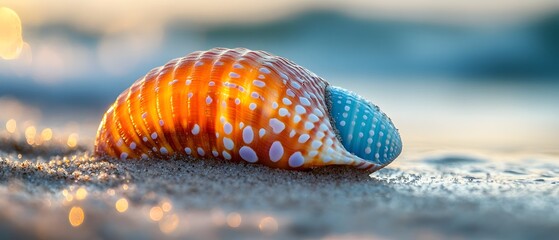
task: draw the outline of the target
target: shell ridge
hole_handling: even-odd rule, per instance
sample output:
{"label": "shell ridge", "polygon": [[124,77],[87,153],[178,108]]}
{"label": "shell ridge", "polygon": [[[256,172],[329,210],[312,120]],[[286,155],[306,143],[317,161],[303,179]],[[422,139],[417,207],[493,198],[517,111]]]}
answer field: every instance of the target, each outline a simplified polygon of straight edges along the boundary
{"label": "shell ridge", "polygon": [[165,106],[166,101],[161,102],[161,95],[166,92],[168,88],[163,84],[167,84],[165,80],[168,76],[168,72],[167,70],[169,63],[168,63],[160,70],[155,79],[154,87],[153,91],[155,92],[154,102],[155,106],[155,116],[150,117],[151,123],[154,129],[154,133],[158,135],[155,139],[158,143],[159,151],[162,156],[168,153],[173,153],[173,148],[171,142],[167,140],[164,132],[162,127],[158,122],[163,119],[164,113],[162,113],[167,106]]}
{"label": "shell ridge", "polygon": [[[135,121],[133,117],[134,116],[132,112],[132,102],[136,95],[136,92],[132,90],[138,87],[135,83],[135,86],[130,88],[130,90],[126,99],[126,110],[128,114],[125,118],[125,119],[129,121],[131,126],[133,130],[131,136],[131,141],[132,142],[128,143],[128,146],[132,145],[136,147],[133,148],[138,148],[139,153],[140,152],[144,152],[148,150],[143,144],[141,144],[140,136],[140,132],[137,128],[137,123],[135,123]],[[135,152],[135,150],[131,148],[132,152]],[[136,153],[132,155],[136,156]]]}

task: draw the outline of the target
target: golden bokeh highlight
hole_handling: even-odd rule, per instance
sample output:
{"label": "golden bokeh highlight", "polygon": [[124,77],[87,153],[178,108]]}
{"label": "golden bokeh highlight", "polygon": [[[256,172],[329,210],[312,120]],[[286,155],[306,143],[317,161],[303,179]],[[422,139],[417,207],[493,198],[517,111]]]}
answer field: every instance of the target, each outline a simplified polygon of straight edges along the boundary
{"label": "golden bokeh highlight", "polygon": [[36,128],[34,126],[30,126],[26,128],[25,133],[26,140],[29,145],[33,145],[35,142],[36,132]]}
{"label": "golden bokeh highlight", "polygon": [[80,226],[84,221],[85,219],[85,215],[83,209],[80,207],[72,207],[69,213],[68,218],[71,225],[71,226],[76,227]]}
{"label": "golden bokeh highlight", "polygon": [[228,226],[234,228],[235,228],[239,227],[242,221],[242,218],[240,214],[236,212],[232,212],[227,215],[226,221]]}
{"label": "golden bokeh highlight", "polygon": [[173,206],[171,206],[173,205],[169,202],[166,201],[162,203],[161,206],[161,207],[164,212],[168,212],[171,211]]}
{"label": "golden bokeh highlight", "polygon": [[41,137],[43,140],[44,141],[50,141],[52,138],[53,134],[52,129],[48,128],[44,128],[46,129],[43,129],[41,133]]}
{"label": "golden bokeh highlight", "polygon": [[82,187],[81,187],[76,191],[75,198],[78,200],[82,200],[86,198],[88,193],[86,189]]}
{"label": "golden bokeh highlight", "polygon": [[12,119],[9,119],[6,123],[6,128],[8,132],[12,134],[15,133],[17,127],[17,123],[16,120]]}
{"label": "golden bokeh highlight", "polygon": [[127,211],[128,207],[128,202],[126,198],[121,198],[115,202],[115,208],[118,212],[122,213],[126,211]]}
{"label": "golden bokeh highlight", "polygon": [[70,134],[67,141],[67,145],[72,148],[77,146],[78,140],[78,135],[77,133],[73,133],[71,134]]}
{"label": "golden bokeh highlight", "polygon": [[276,220],[272,217],[266,217],[262,219],[261,220],[259,224],[259,228],[262,233],[268,234],[272,234],[278,231],[278,224]]}
{"label": "golden bokeh highlight", "polygon": [[179,223],[179,217],[175,214],[171,214],[173,215],[168,216],[161,221],[159,223],[159,227],[162,233],[169,234],[173,232],[177,227]]}
{"label": "golden bokeh highlight", "polygon": [[157,206],[150,208],[150,210],[149,215],[151,220],[156,221],[160,221],[162,219],[163,215],[163,211],[161,207]]}
{"label": "golden bokeh highlight", "polygon": [[0,58],[7,60],[15,59],[19,57],[24,44],[22,36],[22,30],[21,21],[17,13],[11,9],[4,7],[0,7]]}

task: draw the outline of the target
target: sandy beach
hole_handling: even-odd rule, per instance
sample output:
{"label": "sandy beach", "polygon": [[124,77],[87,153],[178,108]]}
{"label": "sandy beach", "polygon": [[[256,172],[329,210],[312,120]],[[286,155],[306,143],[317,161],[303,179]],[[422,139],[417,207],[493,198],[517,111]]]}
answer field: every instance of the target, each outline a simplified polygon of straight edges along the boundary
{"label": "sandy beach", "polygon": [[490,159],[489,155],[444,154],[427,151],[414,156],[404,155],[393,164],[371,175],[351,168],[333,167],[304,172],[280,170],[252,164],[236,163],[212,159],[193,159],[179,158],[168,160],[157,159],[124,161],[91,157],[88,152],[70,152],[59,146],[61,154],[37,154],[32,149],[20,157],[4,138],[0,155],[0,229],[2,239],[25,237],[49,239],[68,238],[96,239],[101,238],[150,239],[156,238],[233,239],[486,239],[551,239],[559,233],[559,166],[553,158],[504,160]]}

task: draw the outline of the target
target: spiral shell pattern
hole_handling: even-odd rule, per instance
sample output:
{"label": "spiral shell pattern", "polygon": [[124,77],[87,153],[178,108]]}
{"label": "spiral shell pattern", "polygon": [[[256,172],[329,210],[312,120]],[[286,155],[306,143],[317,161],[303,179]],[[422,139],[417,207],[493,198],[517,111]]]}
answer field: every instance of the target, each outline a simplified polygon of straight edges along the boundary
{"label": "spiral shell pattern", "polygon": [[[330,86],[326,81],[304,68],[284,58],[275,56],[265,52],[239,48],[235,49],[215,48],[210,50],[194,52],[182,58],[172,60],[163,66],[152,70],[122,93],[106,112],[98,129],[95,146],[95,155],[137,159],[153,157],[163,158],[175,155],[188,155],[200,158],[208,158],[264,164],[271,167],[287,169],[304,169],[329,165],[351,165],[359,168],[375,170],[380,169],[394,159],[401,152],[401,143],[399,135],[389,119],[375,107],[370,109],[371,119],[367,133],[386,135],[383,139],[378,139],[378,152],[368,159],[364,149],[370,154],[373,142],[367,143],[368,137],[354,135],[352,139],[362,139],[361,144],[353,144],[351,149],[344,148],[344,133],[353,134],[340,125],[342,120],[351,111],[343,112],[351,105],[336,106],[348,97],[361,107],[369,107],[371,104]],[[378,131],[371,128],[373,118],[380,122]],[[379,128],[382,122],[384,129]]]}

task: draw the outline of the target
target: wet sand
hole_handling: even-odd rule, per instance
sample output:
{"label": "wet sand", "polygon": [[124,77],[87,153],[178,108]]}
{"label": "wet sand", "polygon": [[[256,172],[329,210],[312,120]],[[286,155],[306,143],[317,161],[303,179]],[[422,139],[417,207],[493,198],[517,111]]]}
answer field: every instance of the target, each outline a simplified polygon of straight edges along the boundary
{"label": "wet sand", "polygon": [[[553,238],[559,234],[559,164],[553,157],[540,159],[525,158],[512,161],[481,155],[426,153],[402,156],[393,164],[371,175],[359,170],[343,167],[324,168],[305,172],[280,170],[257,165],[208,159],[177,158],[169,160],[153,159],[138,161],[124,161],[91,157],[87,152],[65,149],[61,146],[48,146],[53,152],[31,149],[18,156],[19,151],[4,140],[0,145],[0,220],[0,238],[30,237],[37,238],[108,238],[145,239],[157,238],[232,239],[292,239],[296,238],[359,239],[441,239],[456,238],[479,239],[532,239]],[[126,210],[122,212],[122,202],[128,202]]]}

